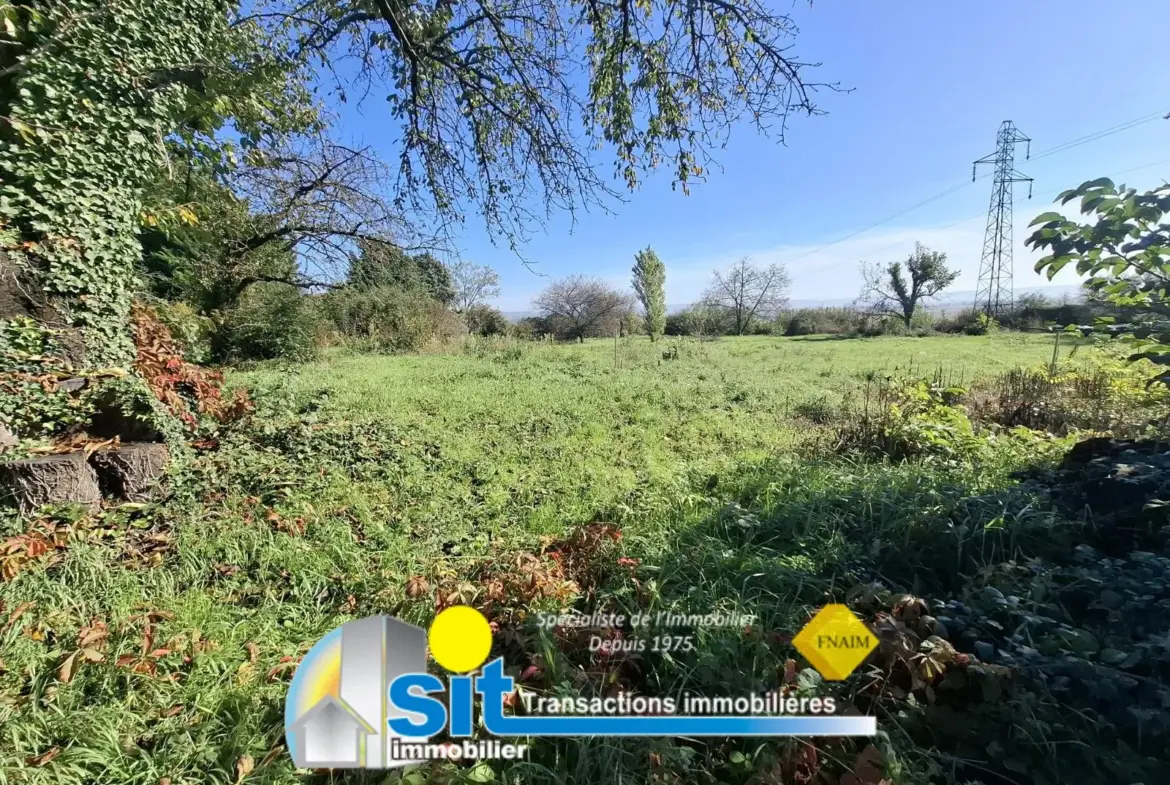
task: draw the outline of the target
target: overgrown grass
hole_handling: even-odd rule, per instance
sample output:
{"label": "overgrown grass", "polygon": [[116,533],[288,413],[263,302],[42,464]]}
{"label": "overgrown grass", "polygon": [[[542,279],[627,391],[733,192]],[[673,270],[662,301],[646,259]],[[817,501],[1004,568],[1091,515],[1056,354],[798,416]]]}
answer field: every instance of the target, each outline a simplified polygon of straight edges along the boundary
{"label": "overgrown grass", "polygon": [[[283,698],[294,661],[327,631],[352,618],[383,612],[425,625],[443,603],[488,604],[506,630],[497,646],[515,670],[533,666],[526,689],[584,693],[619,685],[645,692],[705,691],[726,694],[775,688],[794,652],[789,641],[814,607],[870,583],[941,599],[962,594],[968,578],[1015,559],[1069,552],[1077,525],[1009,477],[1013,470],[1053,459],[1062,443],[1038,440],[961,463],[887,463],[831,457],[816,440],[875,374],[941,372],[956,383],[1051,359],[1051,343],[1042,337],[998,336],[852,340],[750,338],[651,344],[643,339],[569,346],[479,342],[462,355],[333,358],[291,369],[257,370],[234,378],[262,392],[256,423],[202,456],[166,503],[91,517],[46,519],[54,550],[27,560],[1,588],[0,781],[45,783],[292,782],[303,780],[281,747]],[[860,746],[830,739],[813,757],[800,742],[584,739],[539,744],[531,760],[492,771],[438,764],[421,770],[432,781],[580,782],[775,782],[852,768]],[[696,653],[598,658],[577,640],[537,633],[524,615],[567,603],[583,609],[740,610],[760,617],[751,630],[699,631]],[[1004,766],[986,749],[977,754],[915,727],[923,715],[865,692],[866,678],[893,678],[877,666],[836,688],[846,700],[881,712],[883,767],[894,782],[961,781]],[[999,746],[1038,783],[1083,768],[1083,755],[1046,765],[1048,746],[1014,741],[999,730],[1019,706],[993,702],[973,719],[1003,737]],[[1074,731],[1048,728],[1045,743],[1085,743]],[[347,775],[356,782],[391,781],[399,775]],[[518,570],[529,580],[524,591],[507,577]],[[6,535],[28,528],[10,519]]]}

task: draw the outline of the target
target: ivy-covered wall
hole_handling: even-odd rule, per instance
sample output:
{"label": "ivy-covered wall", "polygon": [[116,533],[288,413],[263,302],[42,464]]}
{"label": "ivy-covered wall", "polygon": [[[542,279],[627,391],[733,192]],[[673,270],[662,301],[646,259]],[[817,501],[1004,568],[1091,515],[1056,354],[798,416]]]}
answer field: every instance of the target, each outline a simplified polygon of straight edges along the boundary
{"label": "ivy-covered wall", "polygon": [[66,325],[79,329],[89,366],[125,366],[134,358],[129,322],[140,245],[138,239],[143,188],[167,161],[167,139],[180,127],[196,128],[217,110],[212,87],[222,76],[212,64],[230,62],[231,33],[226,0],[74,0],[7,5],[0,0],[0,34],[8,45],[0,48],[0,187],[0,245],[32,285],[31,297],[44,296]]}

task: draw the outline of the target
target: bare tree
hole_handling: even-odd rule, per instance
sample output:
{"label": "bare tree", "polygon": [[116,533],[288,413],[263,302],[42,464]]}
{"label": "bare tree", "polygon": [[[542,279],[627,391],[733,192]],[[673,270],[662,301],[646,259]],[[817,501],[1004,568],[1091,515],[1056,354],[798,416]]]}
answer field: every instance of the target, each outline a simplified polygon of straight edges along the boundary
{"label": "bare tree", "polygon": [[734,333],[742,336],[756,319],[768,320],[774,318],[787,304],[787,293],[790,286],[790,280],[785,268],[778,263],[763,267],[752,265],[745,256],[725,271],[714,271],[711,283],[703,296],[704,303],[724,308],[730,314]]}
{"label": "bare tree", "polygon": [[[241,256],[273,244],[295,251],[300,263],[300,276],[284,282],[305,288],[327,287],[336,283],[344,273],[358,241],[392,243],[406,252],[433,248],[435,244],[420,240],[400,212],[382,192],[384,182],[390,175],[386,165],[367,148],[352,148],[319,136],[283,140],[275,147],[250,150],[243,164],[225,177],[232,192],[249,204],[255,230],[247,236],[235,240],[228,253]],[[245,278],[240,281],[242,289],[256,281]]]}
{"label": "bare tree", "polygon": [[932,251],[916,242],[915,249],[906,260],[904,273],[902,262],[893,262],[885,266],[862,262],[863,288],[857,302],[875,314],[893,316],[901,319],[908,328],[920,303],[936,296],[955,281],[959,274],[959,270],[946,268],[946,253]]}
{"label": "bare tree", "polygon": [[618,291],[599,279],[575,275],[551,283],[538,295],[533,304],[546,315],[564,321],[568,336],[581,340],[588,336],[602,334],[608,326],[615,331],[621,320],[634,307],[631,296]]}
{"label": "bare tree", "polygon": [[602,139],[614,154],[615,175],[632,187],[664,158],[681,188],[701,177],[733,125],[743,118],[783,139],[789,113],[819,114],[811,95],[820,85],[806,81],[807,64],[789,51],[796,29],[790,17],[774,12],[764,0],[649,0],[642,6],[628,0],[411,0],[258,0],[236,24],[258,24],[288,34],[291,61],[320,62],[333,69],[339,99],[376,97],[386,107],[400,137],[399,198],[404,205],[433,207],[440,215],[459,220],[470,205],[482,213],[490,230],[511,240],[551,211],[605,203],[616,193],[599,171],[592,151]]}
{"label": "bare tree", "polygon": [[483,304],[485,300],[500,296],[499,275],[491,267],[464,260],[461,260],[448,266],[452,283],[455,290],[454,304],[457,311],[465,312],[474,307]]}

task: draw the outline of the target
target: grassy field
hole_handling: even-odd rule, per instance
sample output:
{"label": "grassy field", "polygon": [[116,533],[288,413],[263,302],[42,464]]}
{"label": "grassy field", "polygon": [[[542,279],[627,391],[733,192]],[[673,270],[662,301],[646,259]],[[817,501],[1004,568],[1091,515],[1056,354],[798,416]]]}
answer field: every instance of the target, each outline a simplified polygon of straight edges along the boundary
{"label": "grassy field", "polygon": [[[255,390],[261,407],[247,432],[221,434],[218,449],[203,453],[164,504],[44,522],[45,553],[22,562],[0,590],[3,666],[0,670],[0,782],[71,783],[296,782],[314,776],[295,772],[282,746],[283,698],[294,663],[321,636],[347,619],[385,612],[425,625],[439,606],[461,601],[485,607],[501,627],[496,650],[518,669],[533,665],[532,689],[561,695],[623,687],[648,692],[770,690],[794,653],[788,641],[812,608],[867,581],[942,597],[952,588],[937,564],[974,571],[1016,553],[1033,522],[1053,526],[1053,516],[1014,491],[1009,471],[1055,453],[1060,445],[1001,451],[995,461],[955,467],[861,462],[821,457],[828,423],[859,407],[874,376],[937,373],[956,384],[1051,360],[1051,337],[997,335],[863,340],[748,338],[711,342],[594,341],[581,345],[480,343],[459,354],[393,357],[339,356],[291,369],[258,369],[230,378]],[[531,760],[495,769],[437,766],[423,771],[433,782],[787,782],[820,766],[853,769],[853,747],[827,745],[818,765],[801,744],[585,739],[539,745]],[[527,612],[571,606],[582,609],[739,610],[760,617],[752,631],[699,631],[693,655],[596,658],[573,641],[537,633],[524,623]],[[976,771],[915,747],[921,740],[905,718],[888,722],[878,745],[887,775],[897,782],[925,782],[949,765],[954,777]],[[984,537],[997,520],[1014,522],[1008,534]],[[398,776],[369,774],[345,779],[378,783]],[[1051,757],[1048,746],[1032,745],[1037,762]],[[860,684],[849,682],[842,693],[858,701]],[[810,673],[800,689],[822,690]]]}
{"label": "grassy field", "polygon": [[[399,493],[444,508],[438,520],[408,503],[406,512],[422,527],[508,531],[510,536],[563,533],[568,526],[612,513],[630,494],[695,473],[717,473],[735,464],[785,452],[808,434],[815,420],[830,419],[843,407],[861,406],[868,379],[875,375],[941,375],[958,384],[1052,359],[1052,338],[1014,334],[988,337],[889,338],[878,340],[748,337],[708,343],[629,339],[615,347],[613,341],[596,340],[580,345],[505,344],[500,348],[488,341],[466,354],[399,357],[341,357],[299,368],[291,378],[279,370],[243,374],[240,381],[260,388],[285,383],[297,401],[320,397],[328,416],[375,420],[417,443],[432,445],[441,468],[404,477]],[[675,346],[678,359],[662,359]]]}

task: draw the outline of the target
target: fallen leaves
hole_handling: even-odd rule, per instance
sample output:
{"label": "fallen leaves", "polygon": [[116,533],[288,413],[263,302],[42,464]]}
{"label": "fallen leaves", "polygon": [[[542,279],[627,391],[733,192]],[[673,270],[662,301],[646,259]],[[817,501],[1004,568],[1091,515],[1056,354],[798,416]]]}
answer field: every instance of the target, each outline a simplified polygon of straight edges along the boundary
{"label": "fallen leaves", "polygon": [[406,584],[406,595],[413,599],[426,595],[430,592],[430,584],[424,576],[420,575],[409,577]]}
{"label": "fallen leaves", "polygon": [[38,455],[61,454],[83,450],[87,459],[99,450],[116,448],[120,443],[120,438],[116,436],[109,439],[96,438],[83,433],[45,445],[38,445],[29,449],[29,453]]}
{"label": "fallen leaves", "polygon": [[253,757],[247,753],[238,758],[235,765],[236,773],[236,782],[239,783],[251,773],[255,767],[255,763]]}
{"label": "fallen leaves", "polygon": [[858,753],[855,759],[853,771],[842,776],[839,781],[840,785],[890,785],[890,781],[884,778],[880,751],[874,745],[868,745]]}
{"label": "fallen leaves", "polygon": [[170,648],[162,647],[154,647],[155,634],[159,623],[164,620],[174,618],[172,613],[157,610],[153,610],[133,618],[143,620],[144,624],[142,636],[138,654],[124,654],[118,657],[115,663],[119,667],[126,668],[135,673],[152,676],[156,674],[159,660],[173,653]]}
{"label": "fallen leaves", "polygon": [[23,534],[8,537],[0,546],[0,578],[6,581],[11,580],[28,564],[66,547],[73,532],[73,526],[66,524],[51,524],[42,525]]}
{"label": "fallen leaves", "polygon": [[253,642],[246,643],[244,648],[248,652],[249,658],[249,663],[254,664],[257,662],[260,652],[259,646]]}
{"label": "fallen leaves", "polygon": [[31,766],[36,767],[41,767],[46,765],[60,755],[62,751],[62,747],[54,746],[45,752],[39,755],[26,758],[26,763]]}
{"label": "fallen leaves", "polygon": [[64,684],[70,683],[75,675],[78,667],[83,662],[94,663],[103,661],[105,657],[102,650],[109,635],[108,627],[105,622],[94,619],[91,623],[80,630],[77,637],[77,648],[65,657],[57,672],[57,680]]}
{"label": "fallen leaves", "polygon": [[3,629],[0,634],[7,634],[12,628],[22,615],[35,606],[35,602],[29,601],[19,605],[11,612]]}
{"label": "fallen leaves", "polygon": [[277,665],[272,668],[267,672],[266,679],[269,682],[275,682],[291,674],[300,662],[301,659],[286,655],[280,658]]}

